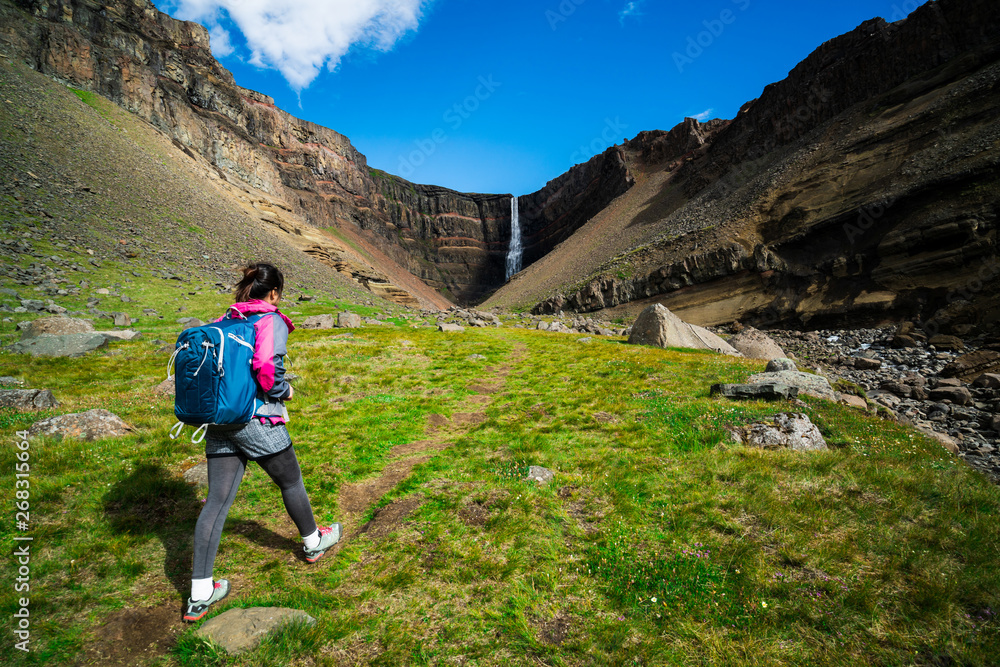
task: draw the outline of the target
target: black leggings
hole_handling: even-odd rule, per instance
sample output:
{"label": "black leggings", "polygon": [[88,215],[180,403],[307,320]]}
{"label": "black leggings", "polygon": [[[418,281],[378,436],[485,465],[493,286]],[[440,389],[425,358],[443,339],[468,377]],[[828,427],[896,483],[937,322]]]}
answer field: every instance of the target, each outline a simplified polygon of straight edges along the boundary
{"label": "black leggings", "polygon": [[[211,577],[224,523],[243,477],[248,459],[242,453],[230,456],[208,457],[208,476],[209,486],[208,497],[198,519],[195,530],[193,579],[203,579]],[[285,508],[303,537],[312,534],[317,528],[294,450],[291,446],[284,451],[255,461],[280,488]]]}

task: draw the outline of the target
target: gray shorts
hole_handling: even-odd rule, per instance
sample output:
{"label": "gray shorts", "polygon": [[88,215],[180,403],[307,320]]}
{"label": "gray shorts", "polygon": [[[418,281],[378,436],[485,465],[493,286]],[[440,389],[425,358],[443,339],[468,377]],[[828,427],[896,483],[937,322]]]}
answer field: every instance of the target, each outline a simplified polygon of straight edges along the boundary
{"label": "gray shorts", "polygon": [[208,427],[205,440],[207,457],[229,456],[242,454],[250,460],[255,460],[282,452],[292,445],[290,436],[284,424],[273,425],[269,423],[262,424],[257,417],[246,424]]}

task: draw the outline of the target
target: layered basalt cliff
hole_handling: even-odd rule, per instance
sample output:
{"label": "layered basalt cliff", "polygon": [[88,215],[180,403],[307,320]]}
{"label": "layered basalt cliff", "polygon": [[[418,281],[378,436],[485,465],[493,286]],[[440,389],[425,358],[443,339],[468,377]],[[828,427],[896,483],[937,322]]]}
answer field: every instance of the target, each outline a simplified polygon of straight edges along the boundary
{"label": "layered basalt cliff", "polygon": [[[1000,4],[985,0],[938,0],[922,7],[905,20],[890,25],[878,19],[821,46],[783,81],[773,85],[678,166],[668,180],[670,193],[684,192],[659,210],[655,236],[603,264],[589,279],[538,304],[535,311],[626,309],[657,300],[700,325],[742,319],[759,324],[856,324],[916,316],[944,328],[1000,321],[994,290],[1000,283],[997,197],[1000,193],[1000,130],[995,121],[1000,104]],[[625,144],[629,159],[664,164],[649,146],[649,133]]]}
{"label": "layered basalt cliff", "polygon": [[[268,96],[237,86],[231,74],[211,56],[207,30],[196,24],[178,21],[156,10],[148,0],[116,0],[104,3],[91,0],[1,1],[0,6],[0,44],[36,69],[71,85],[103,94],[175,139],[184,150],[208,160],[226,180],[261,192],[319,229],[334,229],[350,243],[343,244],[332,238],[317,251],[351,257],[354,276],[363,284],[409,282],[399,271],[408,271],[453,300],[465,303],[479,300],[504,283],[504,260],[511,234],[510,196],[460,193],[444,188],[416,184],[368,167],[366,160],[344,135],[284,113]],[[525,261],[544,254],[626,187],[629,180],[620,160],[601,155],[567,173],[531,200],[535,213],[527,218],[530,246]],[[377,247],[379,258],[353,252],[351,247]],[[401,295],[397,300],[408,303],[414,300]]]}

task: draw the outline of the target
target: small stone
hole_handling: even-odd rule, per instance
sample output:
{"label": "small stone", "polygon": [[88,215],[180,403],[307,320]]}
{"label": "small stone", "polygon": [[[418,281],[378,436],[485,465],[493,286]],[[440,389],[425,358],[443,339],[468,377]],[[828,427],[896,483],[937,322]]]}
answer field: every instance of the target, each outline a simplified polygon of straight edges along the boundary
{"label": "small stone", "polygon": [[858,370],[877,370],[881,368],[883,362],[879,359],[875,359],[864,357],[855,357],[853,360],[854,368]]}
{"label": "small stone", "polygon": [[472,354],[467,357],[467,360],[471,361],[475,361],[486,360],[487,358],[486,356],[479,354]]}
{"label": "small stone", "polygon": [[0,408],[6,408],[21,411],[31,411],[58,407],[59,403],[54,397],[51,391],[47,389],[0,389]]}
{"label": "small stone", "polygon": [[956,405],[963,406],[971,404],[973,401],[970,391],[964,387],[940,387],[929,391],[930,400],[939,401],[949,400]]}
{"label": "small stone", "polygon": [[785,358],[780,358],[776,359],[772,359],[767,365],[765,371],[768,372],[797,371],[797,368],[795,364],[791,359]]}
{"label": "small stone", "polygon": [[780,413],[773,416],[773,422],[755,422],[744,427],[731,427],[730,432],[735,442],[749,446],[770,449],[788,448],[794,451],[820,451],[829,449],[818,428],[809,419],[804,413]]}
{"label": "small stone", "polygon": [[553,480],[554,478],[554,473],[552,470],[539,466],[531,466],[526,477],[527,480],[536,482],[540,485],[544,485]]}
{"label": "small stone", "polygon": [[868,407],[867,401],[861,397],[851,394],[842,394],[840,397],[840,401],[848,406],[867,411]]}
{"label": "small stone", "polygon": [[208,621],[195,631],[195,635],[209,640],[221,646],[229,653],[235,655],[256,647],[263,637],[286,623],[298,622],[308,626],[314,626],[317,620],[300,610],[280,608],[253,607],[248,609],[238,608],[230,609]]}

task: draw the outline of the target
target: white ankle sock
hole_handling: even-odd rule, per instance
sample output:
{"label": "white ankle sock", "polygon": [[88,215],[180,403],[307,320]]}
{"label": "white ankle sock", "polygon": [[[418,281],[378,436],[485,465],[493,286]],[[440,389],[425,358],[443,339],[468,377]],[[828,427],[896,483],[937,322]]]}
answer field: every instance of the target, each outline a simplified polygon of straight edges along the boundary
{"label": "white ankle sock", "polygon": [[197,601],[206,600],[210,598],[214,591],[214,582],[213,578],[208,578],[204,579],[191,579],[191,601]]}
{"label": "white ankle sock", "polygon": [[307,536],[303,536],[304,548],[308,550],[315,549],[319,545],[320,541],[320,536],[318,527],[313,533]]}

